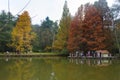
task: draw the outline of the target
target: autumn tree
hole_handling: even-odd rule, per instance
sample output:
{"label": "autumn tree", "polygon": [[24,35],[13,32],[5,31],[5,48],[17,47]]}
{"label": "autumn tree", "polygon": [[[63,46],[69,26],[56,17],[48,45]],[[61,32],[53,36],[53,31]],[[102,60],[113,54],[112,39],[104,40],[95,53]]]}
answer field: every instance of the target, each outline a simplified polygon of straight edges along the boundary
{"label": "autumn tree", "polygon": [[92,5],[91,4],[87,4],[82,7],[82,5],[78,10],[77,14],[74,18],[71,24],[70,30],[70,34],[69,38],[68,47],[69,51],[84,50],[82,51],[96,50],[105,49],[106,47],[104,43],[105,39],[106,39],[103,32],[102,23],[102,19],[101,19],[99,11]]}
{"label": "autumn tree", "polygon": [[83,37],[81,38],[82,40],[81,41],[85,42],[88,49],[89,50],[96,50],[105,49],[106,47],[104,43],[105,39],[106,39],[103,32],[102,24],[102,20],[99,12],[94,6],[90,4],[86,4],[85,7],[85,16],[84,20],[83,33]]}
{"label": "autumn tree", "polygon": [[31,31],[31,24],[30,17],[27,11],[24,11],[19,17],[16,25],[13,29],[12,34],[11,32],[12,38],[12,44],[11,45],[16,51],[21,52],[27,52],[32,50],[32,48],[31,41],[32,41],[34,37],[34,33],[32,32]]}
{"label": "autumn tree", "polygon": [[67,51],[67,47],[68,35],[69,31],[68,33],[69,29],[71,20],[71,18],[67,4],[67,1],[65,1],[65,4],[64,4],[62,17],[59,24],[58,35],[57,33],[56,38],[54,42],[53,43],[53,47],[55,50],[64,51],[66,52]]}
{"label": "autumn tree", "polygon": [[82,50],[83,46],[81,49],[82,44],[81,46],[81,42],[80,39],[82,34],[81,29],[81,28],[83,24],[84,15],[83,17],[84,14],[83,11],[84,13],[84,8],[83,7],[85,6],[81,5],[82,6],[78,8],[78,11],[75,16],[71,22],[70,28],[69,31],[68,46],[67,47],[69,51],[69,52],[73,52],[78,50]]}

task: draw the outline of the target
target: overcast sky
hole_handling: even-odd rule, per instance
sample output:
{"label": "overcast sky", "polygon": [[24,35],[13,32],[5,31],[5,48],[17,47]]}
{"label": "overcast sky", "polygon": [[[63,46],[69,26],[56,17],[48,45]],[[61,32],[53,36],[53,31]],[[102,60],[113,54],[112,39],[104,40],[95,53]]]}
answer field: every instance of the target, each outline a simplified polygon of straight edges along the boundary
{"label": "overcast sky", "polygon": [[[32,23],[35,24],[40,24],[40,21],[44,20],[48,15],[50,19],[54,21],[56,20],[60,20],[61,16],[62,16],[63,8],[63,7],[65,0],[31,0],[29,4],[24,10],[27,10],[32,18]],[[9,0],[10,4],[9,2],[10,8],[10,12],[14,15],[15,15],[27,4],[29,0]],[[94,3],[93,2],[97,0],[67,0],[69,9],[71,14],[74,15],[80,5],[88,2]],[[0,11],[3,10],[5,10],[7,13],[8,9],[8,0],[0,0]],[[106,0],[108,1],[108,5],[111,6],[113,2],[113,0]],[[19,14],[21,14],[20,12]]]}

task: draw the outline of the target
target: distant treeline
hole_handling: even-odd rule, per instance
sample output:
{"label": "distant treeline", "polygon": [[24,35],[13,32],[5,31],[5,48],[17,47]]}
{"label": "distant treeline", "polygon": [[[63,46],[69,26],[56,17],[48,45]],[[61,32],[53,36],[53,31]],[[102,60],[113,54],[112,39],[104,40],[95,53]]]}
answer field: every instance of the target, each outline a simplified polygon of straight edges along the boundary
{"label": "distant treeline", "polygon": [[27,52],[31,51],[38,52],[49,52],[53,51],[54,52],[67,53],[73,53],[77,51],[90,51],[103,50],[107,50],[111,52],[112,53],[119,53],[120,49],[120,19],[119,15],[120,9],[120,4],[119,0],[116,3],[118,4],[114,4],[112,8],[108,7],[106,0],[99,0],[92,4],[88,3],[84,5],[80,5],[76,14],[72,16],[69,11],[69,9],[67,5],[67,1],[65,1],[65,3],[63,7],[63,13],[60,22],[50,20],[49,16],[45,18],[40,25],[36,24],[37,25],[32,25],[30,19],[30,17],[27,11],[25,11],[20,15],[17,17],[13,16],[10,12],[8,13],[4,11],[1,11],[0,16],[0,52],[4,52],[8,51],[13,52]]}

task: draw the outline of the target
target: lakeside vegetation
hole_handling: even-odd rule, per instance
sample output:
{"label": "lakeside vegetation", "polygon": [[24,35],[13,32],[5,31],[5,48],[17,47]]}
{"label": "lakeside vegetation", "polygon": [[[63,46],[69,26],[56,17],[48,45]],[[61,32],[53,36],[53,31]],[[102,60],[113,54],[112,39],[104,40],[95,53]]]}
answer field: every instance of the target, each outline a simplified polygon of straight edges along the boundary
{"label": "lakeside vegetation", "polygon": [[46,54],[44,55],[53,54],[64,54],[66,55],[70,53],[74,54],[77,51],[82,52],[80,51],[84,51],[85,56],[86,55],[88,51],[107,50],[113,55],[116,55],[118,52],[120,56],[120,20],[119,16],[120,8],[119,10],[120,4],[119,0],[118,0],[117,4],[113,5],[113,7],[109,7],[106,0],[98,0],[93,4],[87,3],[84,5],[80,5],[75,15],[71,15],[69,9],[67,5],[67,1],[65,1],[65,3],[63,7],[63,13],[60,22],[54,21],[56,22],[52,21],[49,17],[46,17],[46,19],[42,21],[41,25],[35,24],[37,25],[32,25],[31,22],[31,17],[30,17],[28,12],[24,11],[22,14],[17,17],[13,16],[10,12],[1,11],[0,16],[0,50],[1,54],[7,52],[7,51],[11,53],[13,52],[18,54],[34,52],[30,54],[36,54],[36,55],[40,52],[46,52],[44,53],[40,53],[41,54]]}
{"label": "lakeside vegetation", "polygon": [[25,57],[48,57],[46,58],[51,57],[67,57],[69,55],[67,54],[63,54],[56,52],[58,53],[52,52],[42,52],[44,53],[40,52],[42,53],[38,52],[40,53],[35,52],[29,53],[24,53],[18,54],[14,53],[10,52],[12,53],[0,53],[0,57],[2,57],[3,59],[3,57],[7,58],[12,57],[22,57],[20,58]]}

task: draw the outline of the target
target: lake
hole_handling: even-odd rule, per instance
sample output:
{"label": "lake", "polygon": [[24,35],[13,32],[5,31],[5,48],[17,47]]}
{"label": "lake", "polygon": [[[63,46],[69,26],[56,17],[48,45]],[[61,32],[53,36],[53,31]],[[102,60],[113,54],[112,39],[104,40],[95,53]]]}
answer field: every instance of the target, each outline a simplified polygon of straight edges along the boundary
{"label": "lake", "polygon": [[0,80],[120,80],[120,60],[112,60],[106,59],[102,60],[96,59],[76,59],[62,58],[56,57],[52,58],[46,57],[44,58],[0,58]]}

